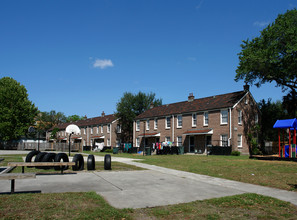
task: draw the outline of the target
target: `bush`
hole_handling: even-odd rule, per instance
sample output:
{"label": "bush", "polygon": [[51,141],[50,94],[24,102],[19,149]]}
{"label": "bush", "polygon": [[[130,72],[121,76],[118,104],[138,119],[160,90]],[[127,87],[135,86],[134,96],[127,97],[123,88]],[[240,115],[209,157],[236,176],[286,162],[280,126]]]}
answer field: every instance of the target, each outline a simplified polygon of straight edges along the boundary
{"label": "bush", "polygon": [[233,156],[240,156],[240,152],[238,151],[232,151],[231,154]]}
{"label": "bush", "polygon": [[109,153],[113,153],[113,149],[108,149],[104,150],[104,152]]}

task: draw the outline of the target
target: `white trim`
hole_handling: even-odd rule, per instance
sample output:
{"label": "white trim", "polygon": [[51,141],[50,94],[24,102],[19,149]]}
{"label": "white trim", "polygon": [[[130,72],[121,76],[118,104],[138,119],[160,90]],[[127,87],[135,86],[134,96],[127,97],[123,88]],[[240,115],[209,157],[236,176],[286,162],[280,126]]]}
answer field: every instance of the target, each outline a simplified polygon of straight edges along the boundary
{"label": "white trim", "polygon": [[235,104],[234,104],[232,108],[234,108],[246,97],[249,92],[246,92],[244,96]]}
{"label": "white trim", "polygon": [[136,122],[136,126],[135,130],[138,131],[140,131],[140,120],[137,120]]}
{"label": "white trim", "polygon": [[[171,127],[171,117],[170,116],[166,116],[165,119],[165,129],[170,129]],[[167,126],[167,118],[169,118],[170,123],[170,127]]]}
{"label": "white trim", "polygon": [[[241,125],[242,125],[242,118],[243,120],[242,114],[242,110],[240,109],[241,110],[237,110],[238,114],[238,124]],[[240,119],[240,120],[239,121],[239,119]]]}
{"label": "white trim", "polygon": [[154,118],[154,130],[157,130],[158,128],[158,118]]}
{"label": "white trim", "polygon": [[[176,138],[177,142],[176,146],[182,146],[182,136],[181,136],[177,136]],[[181,145],[179,145],[179,143],[178,138],[180,137],[181,139]]]}
{"label": "white trim", "polygon": [[229,124],[229,136],[230,134],[228,141],[228,146],[231,146],[232,132],[232,114],[231,116],[232,112],[231,107],[229,109],[229,119],[230,117],[229,121],[230,119]]}
{"label": "white trim", "polygon": [[146,131],[149,131],[150,129],[150,120],[148,118],[146,121]]}
{"label": "white trim", "polygon": [[[237,137],[237,146],[238,148],[242,148],[242,134],[238,134]],[[240,145],[238,145],[238,142],[240,136]]]}

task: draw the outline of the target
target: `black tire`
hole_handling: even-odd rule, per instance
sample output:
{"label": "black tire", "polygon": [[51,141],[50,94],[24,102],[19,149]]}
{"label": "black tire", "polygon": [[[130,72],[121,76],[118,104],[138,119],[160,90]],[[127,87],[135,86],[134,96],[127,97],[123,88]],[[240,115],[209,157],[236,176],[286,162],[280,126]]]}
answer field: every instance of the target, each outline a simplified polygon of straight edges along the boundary
{"label": "black tire", "polygon": [[[54,153],[48,153],[42,158],[42,162],[55,162],[55,158],[56,154]],[[44,169],[51,169],[54,167],[52,166],[48,166],[44,167]]]}
{"label": "black tire", "polygon": [[89,155],[87,159],[87,170],[95,170],[95,159],[94,155]]}
{"label": "black tire", "polygon": [[75,171],[80,171],[84,169],[84,159],[82,155],[80,154],[75,154],[73,158],[72,162],[75,162],[75,165],[72,166],[72,170]]}
{"label": "black tire", "polygon": [[104,169],[107,170],[111,170],[111,158],[110,154],[106,154],[104,158]]}
{"label": "black tire", "polygon": [[[41,152],[39,151],[34,150],[30,152],[29,152],[26,157],[25,160],[25,162],[32,162],[32,158]],[[31,166],[26,166],[29,168],[34,168]]]}
{"label": "black tire", "polygon": [[[57,154],[56,154],[55,158],[55,162],[61,162],[62,159],[62,162],[69,162],[69,159],[66,153],[59,153]],[[54,169],[58,171],[59,170],[61,170],[61,167],[57,166],[55,166]],[[68,168],[68,166],[62,166],[63,171],[64,170],[67,170]]]}
{"label": "black tire", "polygon": [[[36,155],[34,162],[42,162],[43,157],[48,153],[44,152],[40,152],[40,153]],[[38,169],[44,169],[44,167],[38,166],[35,167]]]}

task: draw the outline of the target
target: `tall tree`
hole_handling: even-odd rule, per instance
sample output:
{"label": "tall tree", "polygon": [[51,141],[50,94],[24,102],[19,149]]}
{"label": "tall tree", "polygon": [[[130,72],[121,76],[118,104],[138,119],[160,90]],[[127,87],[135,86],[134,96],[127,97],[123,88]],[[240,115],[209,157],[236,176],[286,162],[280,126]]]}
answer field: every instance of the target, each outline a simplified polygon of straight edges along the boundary
{"label": "tall tree", "polygon": [[70,115],[72,116],[68,116],[66,119],[66,122],[74,122],[79,120],[83,120],[85,118],[83,116],[75,115]]}
{"label": "tall tree", "polygon": [[296,118],[297,114],[297,93],[293,90],[285,96],[283,96],[283,103],[282,103],[285,110],[286,108],[288,115],[289,118]]}
{"label": "tall tree", "polygon": [[156,99],[155,97],[155,93],[152,93],[146,94],[142,92],[138,92],[137,94],[133,94],[129,92],[125,92],[120,100],[116,105],[117,106],[116,117],[119,118],[120,123],[122,132],[121,133],[122,137],[120,138],[125,142],[132,142],[133,132],[133,122],[136,116],[137,116],[145,111],[150,108],[151,103],[155,106],[163,105],[162,104],[162,99]]}
{"label": "tall tree", "polygon": [[236,71],[235,81],[243,80],[247,83],[256,85],[258,87],[265,83],[275,82],[277,86],[282,88],[283,92],[288,89],[296,92],[297,86],[297,9],[289,10],[284,14],[280,14],[273,23],[261,31],[261,35],[251,40],[243,41],[241,52],[239,54],[239,65]]}
{"label": "tall tree", "polygon": [[21,136],[25,134],[28,129],[30,125],[34,124],[34,120],[37,114],[37,109],[33,103],[29,100],[26,88],[18,82],[12,78],[8,77],[4,77],[0,79],[0,139],[6,141],[17,139]]}

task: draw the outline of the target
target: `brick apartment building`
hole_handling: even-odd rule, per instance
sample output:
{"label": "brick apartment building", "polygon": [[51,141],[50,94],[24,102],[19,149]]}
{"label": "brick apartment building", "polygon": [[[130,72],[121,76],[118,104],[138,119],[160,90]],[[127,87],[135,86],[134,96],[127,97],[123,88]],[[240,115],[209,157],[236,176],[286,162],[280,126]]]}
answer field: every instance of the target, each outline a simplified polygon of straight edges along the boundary
{"label": "brick apartment building", "polygon": [[[100,117],[88,118],[74,122],[70,123],[66,123],[60,124],[56,126],[59,130],[57,134],[57,142],[63,143],[69,143],[69,135],[65,131],[66,127],[71,124],[77,125],[80,129],[80,135],[72,135],[71,137],[72,143],[77,144],[81,146],[94,146],[95,143],[104,143],[104,146],[109,146],[111,147],[120,146],[120,141],[121,127],[118,123],[118,121],[115,116],[116,115],[110,114],[112,115],[106,115],[103,111]],[[50,139],[52,129],[47,132],[46,137],[47,141],[54,141]]]}
{"label": "brick apartment building", "polygon": [[257,105],[249,90],[249,86],[245,85],[243,91],[219,95],[198,99],[194,99],[193,94],[190,94],[187,101],[159,106],[155,107],[151,106],[151,108],[140,115],[135,120],[133,126],[133,146],[143,148],[143,146],[150,147],[157,142],[173,142],[173,146],[184,146],[184,151],[189,152],[206,153],[206,145],[219,146],[232,146],[232,150],[237,150],[244,154],[248,154],[249,150],[247,138],[250,131],[253,126],[258,123],[258,117],[260,113]]}

